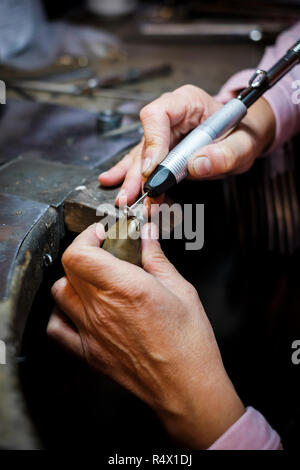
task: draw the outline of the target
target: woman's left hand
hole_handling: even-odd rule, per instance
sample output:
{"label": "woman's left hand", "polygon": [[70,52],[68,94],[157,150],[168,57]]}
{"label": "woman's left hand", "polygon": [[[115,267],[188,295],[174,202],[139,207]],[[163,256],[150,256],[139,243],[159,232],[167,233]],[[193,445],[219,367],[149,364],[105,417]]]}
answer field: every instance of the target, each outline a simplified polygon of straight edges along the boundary
{"label": "woman's left hand", "polygon": [[59,310],[52,314],[48,327],[49,335],[78,355],[85,358],[88,364],[106,374],[142,399],[155,410],[169,434],[182,445],[196,449],[207,448],[244,413],[244,408],[224,368],[212,328],[195,289],[176,270],[163,253],[157,238],[156,227],[151,223],[144,227],[142,245],[142,268],[118,259],[100,247],[99,226],[93,225],[79,235],[64,253],[62,260],[66,276],[56,282],[51,290]]}

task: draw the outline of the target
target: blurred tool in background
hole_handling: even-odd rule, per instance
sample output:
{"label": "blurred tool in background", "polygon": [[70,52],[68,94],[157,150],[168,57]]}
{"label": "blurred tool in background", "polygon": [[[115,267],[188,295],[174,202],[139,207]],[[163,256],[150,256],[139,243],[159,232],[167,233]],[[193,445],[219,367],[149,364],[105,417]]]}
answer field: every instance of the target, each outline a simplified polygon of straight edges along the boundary
{"label": "blurred tool in background", "polygon": [[94,13],[108,18],[119,17],[134,12],[137,6],[137,0],[87,0],[87,6],[90,11]]}
{"label": "blurred tool in background", "polygon": [[62,21],[51,22],[47,21],[40,0],[25,0],[21,2],[16,0],[0,0],[0,63],[20,69],[27,70],[41,68],[53,63],[59,56],[70,55],[76,57],[84,56],[96,59],[107,55],[109,48],[117,45],[117,40],[110,34],[99,29],[74,25]]}
{"label": "blurred tool in background", "polygon": [[282,30],[295,22],[300,17],[299,0],[274,0],[252,0],[246,3],[235,0],[222,1],[218,0],[186,1],[172,0],[157,3],[147,9],[139,25],[139,31],[143,36],[161,41],[172,41],[181,40],[210,42],[216,40],[224,39],[228,41],[240,40],[258,42],[268,42],[273,40]]}
{"label": "blurred tool in background", "polygon": [[[235,1],[222,2],[216,1],[184,2],[170,1],[152,2],[132,0],[78,0],[74,2],[63,0],[57,4],[44,0],[23,0],[22,2],[14,0],[0,0],[0,63],[24,70],[41,68],[53,63],[61,56],[81,57],[80,66],[87,65],[88,60],[105,57],[118,43],[115,37],[105,31],[107,20],[120,19],[129,14],[135,15],[131,30],[126,33],[132,36],[171,41],[186,39],[194,41],[199,40],[210,41],[224,39],[234,41],[242,39],[256,42],[273,40],[280,31],[300,18],[299,1],[281,2],[272,2],[252,0],[250,8]],[[95,19],[92,23],[94,27],[82,25],[82,18],[88,18],[88,12],[100,17],[100,23]],[[68,13],[77,24],[69,21],[61,21],[61,14],[68,20]],[[55,17],[55,21],[48,21],[45,12]],[[123,27],[121,20],[118,26]]]}
{"label": "blurred tool in background", "polygon": [[[9,79],[6,87],[18,90],[45,91],[55,94],[61,94],[77,96],[95,96],[96,93],[101,93],[103,97],[103,89],[110,89],[120,85],[133,83],[152,78],[164,76],[170,74],[173,68],[168,64],[160,64],[155,66],[140,68],[129,68],[124,72],[103,77],[99,77],[96,75],[84,82],[79,84],[67,84],[48,82],[44,80],[19,80]],[[155,97],[149,97],[138,96],[133,93],[127,92],[122,96],[122,91],[118,90],[120,100],[121,99],[129,99],[148,102]]]}

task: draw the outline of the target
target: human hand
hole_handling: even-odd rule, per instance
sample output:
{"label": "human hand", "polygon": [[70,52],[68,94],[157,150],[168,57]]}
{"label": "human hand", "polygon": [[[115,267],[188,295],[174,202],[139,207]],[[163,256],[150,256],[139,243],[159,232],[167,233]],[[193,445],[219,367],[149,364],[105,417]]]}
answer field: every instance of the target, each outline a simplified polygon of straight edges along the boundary
{"label": "human hand", "polygon": [[[48,334],[80,357],[84,357],[89,365],[108,375],[150,405],[158,415],[169,434],[182,445],[192,448],[207,448],[244,413],[244,408],[225,371],[213,331],[195,289],[176,270],[163,254],[153,224],[143,227],[142,254],[142,268],[120,260],[100,248],[99,231],[94,224],[79,235],[64,253],[62,260],[66,275],[54,284],[52,293],[58,307],[74,325],[74,329],[58,310],[52,314],[48,327]],[[150,226],[152,231],[152,237],[148,236]]]}
{"label": "human hand", "polygon": [[[190,85],[186,85],[170,93],[165,94],[142,109],[140,116],[145,136],[138,146],[133,148],[118,164],[98,177],[101,184],[110,186],[123,182],[121,189],[116,201],[118,205],[131,204],[137,199],[143,182],[176,144],[190,131],[205,120],[223,105],[200,88]],[[188,170],[190,177],[197,180],[218,178],[230,174],[235,174],[244,172],[250,168],[254,161],[271,143],[275,134],[275,119],[270,105],[261,97],[249,110],[247,115],[233,132],[216,142],[202,148],[189,159]]]}

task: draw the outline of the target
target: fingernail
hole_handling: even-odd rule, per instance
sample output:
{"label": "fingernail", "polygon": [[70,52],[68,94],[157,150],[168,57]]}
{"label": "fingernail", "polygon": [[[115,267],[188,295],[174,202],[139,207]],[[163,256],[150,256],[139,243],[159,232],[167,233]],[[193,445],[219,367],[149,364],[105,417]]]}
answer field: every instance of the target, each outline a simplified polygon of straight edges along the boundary
{"label": "fingernail", "polygon": [[116,200],[118,200],[120,205],[127,205],[127,194],[125,190],[123,189],[121,189],[116,198]]}
{"label": "fingernail", "polygon": [[150,167],[151,163],[151,159],[150,157],[146,157],[143,163],[142,168],[142,173],[145,173]]}
{"label": "fingernail", "polygon": [[109,172],[106,171],[101,173],[100,174],[99,176],[101,177],[104,176]]}
{"label": "fingernail", "polygon": [[200,158],[196,158],[193,163],[193,167],[196,174],[200,176],[204,176],[208,175],[211,171],[211,164],[210,160],[206,157],[198,157]]}
{"label": "fingernail", "polygon": [[96,234],[100,242],[101,241],[106,237],[105,227],[100,223],[102,222],[98,222],[97,224],[96,222]]}

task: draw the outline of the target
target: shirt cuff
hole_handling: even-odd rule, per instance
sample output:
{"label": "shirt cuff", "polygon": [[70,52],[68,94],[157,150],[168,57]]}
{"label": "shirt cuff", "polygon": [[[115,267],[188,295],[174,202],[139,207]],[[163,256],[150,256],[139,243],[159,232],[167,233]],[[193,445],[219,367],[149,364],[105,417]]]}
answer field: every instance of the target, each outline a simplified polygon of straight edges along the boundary
{"label": "shirt cuff", "polygon": [[[274,114],[276,125],[275,136],[273,142],[266,152],[270,153],[277,148],[281,146],[294,135],[298,132],[300,115],[300,105],[293,103],[292,96],[293,89],[292,86],[292,80],[286,76],[272,88],[264,93],[263,97],[269,104]],[[247,87],[249,80],[254,73],[256,69],[246,69],[232,76],[223,86],[215,98],[224,104],[232,98],[237,96],[238,92]]]}
{"label": "shirt cuff", "polygon": [[249,86],[249,81],[255,72],[256,69],[245,69],[235,74],[227,80],[227,81],[221,88],[215,98],[219,101],[224,104],[232,98],[237,96],[238,92]]}
{"label": "shirt cuff", "polygon": [[248,407],[243,415],[221,436],[218,439],[208,450],[282,450],[280,438],[276,431],[269,425],[264,416],[252,407]]}

